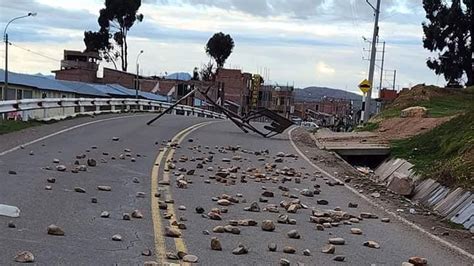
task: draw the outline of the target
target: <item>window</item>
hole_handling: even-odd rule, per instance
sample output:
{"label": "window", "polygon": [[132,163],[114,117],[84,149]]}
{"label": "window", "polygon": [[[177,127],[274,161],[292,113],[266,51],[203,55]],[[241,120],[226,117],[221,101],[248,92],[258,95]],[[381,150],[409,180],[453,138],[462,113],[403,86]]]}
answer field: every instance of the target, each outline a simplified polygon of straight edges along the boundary
{"label": "window", "polygon": [[15,100],[16,98],[16,90],[14,89],[9,89],[8,87],[6,94],[6,100]]}
{"label": "window", "polygon": [[15,94],[17,94],[17,98],[15,99],[19,100],[23,99],[23,95],[22,94],[23,90],[21,89],[17,89],[17,93]]}
{"label": "window", "polygon": [[32,99],[33,97],[33,92],[30,90],[24,90],[23,93],[23,99]]}
{"label": "window", "polygon": [[44,92],[42,92],[42,94],[41,98],[44,98],[42,99],[47,98],[47,94]]}

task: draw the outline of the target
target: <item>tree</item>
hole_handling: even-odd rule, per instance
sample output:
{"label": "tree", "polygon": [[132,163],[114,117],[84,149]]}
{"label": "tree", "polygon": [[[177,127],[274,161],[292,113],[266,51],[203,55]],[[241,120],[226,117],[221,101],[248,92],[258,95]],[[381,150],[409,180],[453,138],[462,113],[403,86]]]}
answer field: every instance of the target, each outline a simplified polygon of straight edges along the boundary
{"label": "tree", "polygon": [[[128,63],[128,49],[127,38],[128,32],[137,20],[140,22],[143,20],[143,14],[136,14],[141,5],[141,0],[105,0],[105,8],[101,9],[98,21],[100,28],[101,29],[97,32],[88,31],[84,32],[84,42],[86,46],[86,51],[94,51],[99,52],[101,58],[109,62],[113,62],[117,69],[115,62],[120,59],[121,63],[121,67],[123,71],[127,71]],[[111,39],[113,40],[115,45],[111,44]]]}
{"label": "tree", "polygon": [[234,41],[230,35],[220,32],[214,34],[209,40],[206,46],[206,53],[215,60],[216,64],[217,64],[217,68],[222,68],[225,62],[232,52],[234,45]]}
{"label": "tree", "polygon": [[443,74],[448,83],[456,83],[461,81],[464,75],[467,77],[466,86],[474,85],[474,78],[472,66],[472,55],[474,51],[472,42],[473,22],[473,4],[472,0],[452,0],[451,5],[441,0],[423,0],[423,6],[426,12],[426,17],[428,21],[422,23],[424,33],[423,46],[432,52],[437,52],[437,58],[428,58],[427,65],[429,68],[434,70],[437,75]]}
{"label": "tree", "polygon": [[214,74],[214,66],[212,62],[210,60],[208,64],[204,64],[201,69],[199,74],[200,74],[201,81],[212,81]]}

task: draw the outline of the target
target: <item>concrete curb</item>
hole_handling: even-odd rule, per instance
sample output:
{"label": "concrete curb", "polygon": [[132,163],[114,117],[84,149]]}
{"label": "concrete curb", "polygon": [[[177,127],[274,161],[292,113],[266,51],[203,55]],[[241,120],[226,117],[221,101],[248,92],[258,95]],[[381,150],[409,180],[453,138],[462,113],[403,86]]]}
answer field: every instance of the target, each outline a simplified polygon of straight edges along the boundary
{"label": "concrete curb", "polygon": [[[427,236],[443,245],[452,250],[473,260],[474,260],[474,255],[463,249],[439,237],[432,234],[419,226],[408,220],[391,211],[364,195],[360,193],[355,189],[349,186],[345,185],[344,187],[350,191],[366,201],[373,206],[383,211],[394,218]],[[343,181],[335,177],[323,169],[314,164],[297,146],[293,140],[290,134],[297,128],[294,127],[288,131],[288,136],[291,144],[297,153],[304,159],[312,166],[319,171],[328,177],[338,182],[343,182]]]}

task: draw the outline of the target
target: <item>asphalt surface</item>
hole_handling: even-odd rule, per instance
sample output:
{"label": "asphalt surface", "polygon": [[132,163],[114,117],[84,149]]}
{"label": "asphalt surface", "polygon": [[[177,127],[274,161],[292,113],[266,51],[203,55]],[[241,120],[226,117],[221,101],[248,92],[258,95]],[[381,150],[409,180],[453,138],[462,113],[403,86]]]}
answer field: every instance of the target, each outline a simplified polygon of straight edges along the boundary
{"label": "asphalt surface", "polygon": [[[426,257],[431,265],[472,265],[473,262],[455,253],[415,230],[393,219],[390,223],[383,223],[378,219],[365,219],[357,224],[340,226],[318,231],[309,220],[312,207],[323,210],[337,207],[356,215],[366,211],[386,218],[382,211],[374,208],[342,186],[328,186],[323,178],[314,179],[314,170],[304,159],[285,157],[283,163],[277,163],[277,169],[286,166],[294,168],[304,176],[301,183],[289,182],[283,184],[308,207],[288,216],[296,220],[296,225],[276,224],[278,214],[262,211],[267,203],[258,203],[262,212],[249,212],[242,209],[260,198],[263,188],[274,192],[275,196],[268,203],[278,204],[283,200],[288,200],[277,187],[282,183],[258,182],[248,177],[248,183],[240,183],[240,177],[249,166],[263,169],[266,162],[273,162],[278,151],[297,155],[286,134],[266,140],[256,135],[243,133],[228,121],[219,121],[197,129],[184,138],[179,148],[175,149],[174,160],[186,155],[189,160],[176,163],[176,169],[169,171],[171,185],[159,185],[160,200],[173,199],[175,203],[167,205],[176,215],[170,220],[163,219],[164,210],[153,210],[159,214],[160,226],[152,219],[151,201],[156,201],[150,186],[152,169],[165,143],[186,127],[210,120],[177,116],[165,116],[150,127],[144,123],[153,116],[147,115],[110,120],[81,127],[38,142],[0,157],[0,203],[16,206],[22,211],[19,218],[0,217],[0,265],[13,265],[16,252],[27,250],[32,252],[38,265],[66,264],[71,265],[139,265],[146,261],[171,262],[180,263],[158,255],[159,251],[176,252],[182,249],[197,256],[201,265],[277,265],[281,258],[287,258],[293,265],[299,262],[308,265],[399,265],[412,256]],[[224,193],[233,196],[241,192],[240,202],[227,207],[228,212],[222,214],[222,221],[206,219],[193,210],[200,205],[207,211],[220,206],[210,199]],[[255,219],[259,224],[254,227],[240,227],[240,235],[211,232],[215,226],[227,224],[230,219]],[[226,185],[213,180],[209,183],[203,182],[214,175],[218,167],[226,168],[231,166],[240,166],[235,185]],[[184,216],[186,228],[179,240],[163,236],[163,227]],[[77,156],[81,154],[98,161],[97,167],[88,167],[87,172],[70,173]],[[185,189],[177,188],[175,180],[179,168],[195,169],[195,173],[185,177],[193,182]],[[338,246],[334,255],[324,254],[320,250],[331,237],[343,237],[347,244]],[[312,197],[301,196],[298,192],[305,188],[311,189],[316,184],[321,185],[321,193]],[[64,229],[65,236],[47,235],[47,226],[54,223]],[[274,232],[261,231],[260,222],[266,219],[273,220],[277,226]],[[141,210],[144,219],[122,220],[123,213],[130,213],[136,209]],[[196,168],[197,162],[190,159],[210,156],[215,157],[201,169]],[[210,250],[210,237],[219,237],[223,251]],[[248,248],[249,254],[233,255],[232,251],[240,242]],[[380,249],[372,249],[362,245],[367,239],[380,243]],[[297,229],[302,239],[289,239],[286,234],[291,229]],[[68,167],[66,172],[55,171],[55,158]],[[242,152],[242,150],[255,151],[268,150],[268,155],[256,155]],[[160,161],[158,180],[164,179],[165,164]],[[296,254],[282,253],[283,246],[294,246]],[[268,251],[267,246],[271,241],[278,245],[276,253]],[[362,229],[363,235],[354,235],[349,232],[353,226]],[[97,191],[99,185],[112,186],[112,192]],[[232,159],[235,155],[242,156],[242,161],[223,162],[222,158]],[[345,255],[345,262],[332,261],[335,255]],[[317,198],[329,201],[328,206],[316,205]],[[131,149],[131,156],[119,159],[120,154],[125,154],[125,149]],[[220,148],[230,146],[241,146],[236,152]],[[118,242],[111,239],[114,234],[120,234],[124,240]],[[110,211],[110,218],[100,218],[101,211]],[[348,202],[358,203],[357,209],[347,209]],[[45,180],[49,177],[56,177],[56,183],[50,184]],[[85,188],[86,193],[73,192],[75,187]],[[16,228],[7,228],[8,221],[14,221]],[[148,249],[154,254],[149,257],[141,254]],[[311,250],[311,256],[302,255],[304,249]],[[137,197],[137,192],[145,192],[145,197]],[[46,185],[51,185],[53,190],[44,190]],[[176,209],[184,204],[186,211]],[[11,170],[17,171],[16,175],[7,174]],[[97,203],[90,202],[92,197],[97,198]],[[119,137],[120,141],[113,141],[111,137]],[[283,208],[279,208],[280,213],[287,213]],[[136,176],[140,183],[132,182]],[[202,234],[207,229],[211,235]],[[211,166],[215,171],[206,171]],[[53,170],[45,170],[48,165]]]}

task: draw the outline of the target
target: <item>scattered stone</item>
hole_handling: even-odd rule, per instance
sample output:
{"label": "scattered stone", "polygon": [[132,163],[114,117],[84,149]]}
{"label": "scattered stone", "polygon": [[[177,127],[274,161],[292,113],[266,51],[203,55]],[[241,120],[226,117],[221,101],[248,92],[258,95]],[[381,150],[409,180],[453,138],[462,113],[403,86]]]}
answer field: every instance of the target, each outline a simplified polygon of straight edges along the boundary
{"label": "scattered stone", "polygon": [[122,241],[122,236],[120,234],[116,234],[112,236],[112,240],[115,241]]}
{"label": "scattered stone", "polygon": [[212,212],[212,211],[207,214],[210,219],[213,220],[222,220],[222,218],[220,214],[216,212]]}
{"label": "scattered stone", "polygon": [[270,191],[267,191],[267,190],[263,192],[262,195],[262,196],[267,197],[274,197],[274,193]]}
{"label": "scattered stone", "polygon": [[62,172],[66,171],[67,169],[65,165],[58,165],[57,167],[56,165],[56,170]]}
{"label": "scattered stone", "polygon": [[248,248],[243,245],[244,244],[239,244],[237,248],[236,248],[231,252],[235,255],[239,255],[246,254],[248,253]]}
{"label": "scattered stone", "polygon": [[371,248],[379,249],[380,247],[380,246],[377,242],[373,241],[367,241],[362,244],[365,246]]}
{"label": "scattered stone", "polygon": [[100,191],[111,191],[111,187],[110,186],[106,186],[102,185],[101,186],[97,186],[97,189]]}
{"label": "scattered stone", "polygon": [[329,244],[338,245],[343,245],[345,244],[345,240],[342,238],[331,238],[328,240]]}
{"label": "scattered stone", "polygon": [[288,223],[289,219],[289,216],[285,214],[280,214],[278,217],[277,221],[278,223],[282,223],[284,224]]}
{"label": "scattered stone", "polygon": [[269,243],[268,246],[269,251],[274,252],[277,250],[277,244],[275,243]]}
{"label": "scattered stone", "polygon": [[146,249],[144,250],[140,253],[144,256],[151,256],[152,254],[151,250],[150,249]]}
{"label": "scattered stone", "polygon": [[165,235],[169,237],[177,238],[181,237],[181,232],[176,229],[173,228],[169,226],[166,226],[165,229]]}
{"label": "scattered stone", "polygon": [[7,225],[9,229],[10,228],[16,228],[16,226],[13,221],[9,221]]}
{"label": "scattered stone", "polygon": [[145,198],[146,194],[145,192],[137,192],[136,197],[139,198]]}
{"label": "scattered stone", "polygon": [[45,190],[52,190],[52,186],[48,185],[46,187],[45,185]]}
{"label": "scattered stone", "polygon": [[198,257],[194,255],[189,254],[187,255],[186,255],[182,258],[183,262],[192,263],[197,263],[198,261]]}
{"label": "scattered stone", "polygon": [[118,137],[113,137],[112,140],[115,141],[119,141],[120,138]]}
{"label": "scattered stone", "polygon": [[307,256],[311,256],[311,253],[309,249],[305,249],[303,252],[303,255]]}
{"label": "scattered stone", "polygon": [[227,206],[231,205],[231,202],[229,200],[225,199],[219,199],[217,202],[217,204],[223,206]]}
{"label": "scattered stone", "polygon": [[320,205],[328,205],[328,201],[323,199],[319,199],[318,201],[317,199],[317,204]]}
{"label": "scattered stone", "polygon": [[409,258],[408,262],[411,263],[416,266],[424,266],[428,264],[428,260],[426,258],[418,257],[413,257]]}
{"label": "scattered stone", "polygon": [[287,234],[288,237],[294,239],[300,239],[301,237],[298,231],[296,230],[290,230]]}
{"label": "scattered stone", "polygon": [[249,207],[245,207],[244,210],[247,211],[256,212],[260,212],[260,208],[257,202],[252,202],[250,206]]}
{"label": "scattered stone", "polygon": [[75,187],[74,190],[75,192],[82,193],[86,193],[85,189],[81,187]]}
{"label": "scattered stone", "polygon": [[158,203],[159,209],[163,210],[167,210],[168,206],[166,202],[162,201],[158,201]]}
{"label": "scattered stone", "polygon": [[348,205],[349,208],[356,208],[359,206],[357,205],[359,204],[350,202]]}
{"label": "scattered stone", "polygon": [[345,256],[341,255],[338,255],[332,258],[334,259],[332,260],[336,261],[341,262],[345,260]]}
{"label": "scattered stone", "polygon": [[109,218],[110,217],[110,213],[107,211],[103,211],[100,215],[101,218]]}
{"label": "scattered stone", "polygon": [[381,218],[381,222],[388,223],[390,222],[390,218]]}
{"label": "scattered stone", "polygon": [[96,160],[92,158],[88,158],[87,161],[87,165],[90,167],[95,167],[97,165],[97,161]]}
{"label": "scattered stone", "polygon": [[218,226],[214,227],[212,231],[215,233],[224,233],[225,231],[225,230],[224,226]]}
{"label": "scattered stone", "polygon": [[128,213],[123,213],[123,217],[122,215],[123,219],[124,220],[131,220],[131,215]]}
{"label": "scattered stone", "polygon": [[210,232],[208,230],[204,230],[203,232],[202,230],[203,235],[210,235]]}
{"label": "scattered stone", "polygon": [[216,250],[221,251],[222,249],[221,243],[219,239],[215,237],[212,237],[211,240],[211,248],[212,250]]}
{"label": "scattered stone", "polygon": [[358,228],[352,228],[350,229],[352,234],[361,235],[362,235],[362,230]]}
{"label": "scattered stone", "polygon": [[178,210],[182,210],[182,211],[186,210],[186,207],[184,205],[180,205],[178,208]]}
{"label": "scattered stone", "polygon": [[131,215],[133,218],[139,219],[143,218],[143,215],[140,210],[134,210]]}
{"label": "scattered stone", "polygon": [[284,253],[293,254],[297,251],[296,250],[294,247],[289,246],[285,246],[283,249],[283,251]]}
{"label": "scattered stone", "polygon": [[308,197],[314,197],[314,192],[308,189],[304,189],[299,193],[302,195]]}
{"label": "scattered stone", "polygon": [[47,233],[50,235],[60,236],[64,236],[65,234],[64,230],[56,225],[52,224],[50,225],[49,225],[47,229]]}
{"label": "scattered stone", "polygon": [[196,213],[201,214],[205,212],[204,208],[200,206],[199,206],[195,208]]}
{"label": "scattered stone", "polygon": [[331,244],[327,245],[326,245],[322,248],[321,252],[322,250],[322,253],[330,254],[334,254],[335,250],[335,246]]}
{"label": "scattered stone", "polygon": [[281,266],[290,266],[290,261],[286,259],[282,258],[281,258],[279,263],[280,265]]}
{"label": "scattered stone", "polygon": [[262,222],[261,227],[263,231],[274,231],[275,229],[275,225],[273,221],[271,220],[265,220],[263,221]]}
{"label": "scattered stone", "polygon": [[364,212],[360,214],[360,217],[366,219],[377,219],[378,217],[378,216],[371,213],[368,213]]}
{"label": "scattered stone", "polygon": [[34,256],[31,252],[27,251],[22,251],[18,253],[17,253],[14,259],[15,259],[15,262],[24,263],[31,263],[35,261],[35,257]]}
{"label": "scattered stone", "polygon": [[133,183],[140,183],[140,181],[138,177],[134,177],[132,180]]}
{"label": "scattered stone", "polygon": [[380,198],[380,196],[381,196],[379,192],[373,192],[375,193],[371,193],[370,195],[375,198]]}

